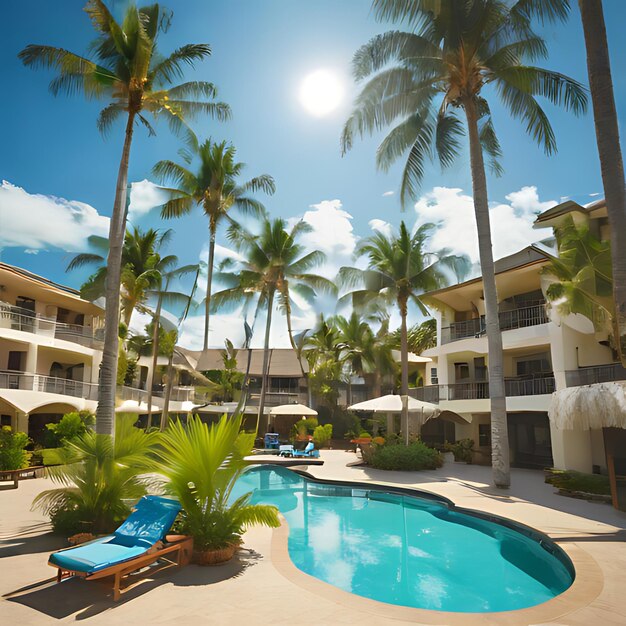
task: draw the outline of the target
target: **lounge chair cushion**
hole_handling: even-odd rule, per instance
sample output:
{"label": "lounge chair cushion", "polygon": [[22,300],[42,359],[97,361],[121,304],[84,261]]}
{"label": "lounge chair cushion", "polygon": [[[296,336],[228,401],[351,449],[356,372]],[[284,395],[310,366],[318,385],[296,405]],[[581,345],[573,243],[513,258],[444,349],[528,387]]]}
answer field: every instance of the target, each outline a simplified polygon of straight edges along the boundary
{"label": "lounge chair cushion", "polygon": [[51,554],[49,562],[65,570],[91,574],[117,564],[130,560],[147,552],[148,547],[136,546],[129,547],[116,543],[113,535],[70,549]]}
{"label": "lounge chair cushion", "polygon": [[163,540],[171,527],[181,507],[177,501],[156,496],[145,496],[136,504],[135,509],[127,519],[113,534],[73,548],[54,553],[50,556],[49,563],[66,570],[87,573],[93,573],[134,558],[143,554],[159,541]]}

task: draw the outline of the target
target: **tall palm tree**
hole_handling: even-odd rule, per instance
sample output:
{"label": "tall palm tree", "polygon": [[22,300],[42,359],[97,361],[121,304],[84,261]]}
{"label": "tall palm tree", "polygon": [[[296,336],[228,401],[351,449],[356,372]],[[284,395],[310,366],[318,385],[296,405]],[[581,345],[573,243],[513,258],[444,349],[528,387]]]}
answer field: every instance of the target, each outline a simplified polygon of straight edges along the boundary
{"label": "tall palm tree", "polygon": [[[151,290],[157,287],[161,276],[167,273],[177,262],[177,258],[172,255],[161,256],[161,251],[168,243],[172,234],[172,230],[162,231],[151,229],[145,231],[135,227],[126,231],[121,258],[122,266],[119,289],[121,321],[128,327],[134,310],[146,312],[145,303]],[[87,299],[94,300],[105,295],[108,270],[106,259],[109,249],[107,238],[91,236],[89,241],[98,252],[77,254],[67,266],[67,272],[90,265],[97,265],[97,270],[81,287],[81,295]]]}
{"label": "tall palm tree", "polygon": [[110,245],[107,262],[105,329],[103,357],[100,369],[96,431],[101,434],[113,434],[115,426],[114,413],[118,342],[119,294],[122,265],[122,251],[127,219],[126,200],[130,152],[135,125],[138,121],[145,126],[150,134],[156,134],[145,113],[149,113],[155,118],[165,117],[174,132],[187,130],[185,120],[201,112],[221,120],[229,117],[230,109],[226,104],[213,101],[217,91],[211,83],[194,81],[172,86],[175,80],[182,78],[185,68],[209,56],[211,51],[207,44],[185,44],[167,57],[160,56],[157,47],[158,36],[167,30],[172,16],[157,4],[139,8],[130,3],[121,24],[117,22],[102,0],[88,0],[85,9],[98,35],[90,49],[92,58],[75,54],[64,49],[50,46],[30,44],[18,55],[25,65],[54,70],[57,74],[50,84],[52,94],[83,92],[88,99],[97,98],[110,100],[98,117],[98,129],[105,134],[119,117],[126,116],[126,127],[109,232]]}
{"label": "tall palm tree", "polygon": [[614,277],[613,289],[616,338],[616,344],[622,363],[626,366],[626,249],[621,241],[626,229],[626,192],[623,161],[619,136],[619,128],[614,95],[602,0],[579,0],[587,55],[587,64],[597,143],[607,210],[611,231],[612,272]]}
{"label": "tall palm tree", "polygon": [[349,288],[359,287],[342,298],[350,299],[357,310],[375,299],[382,299],[388,303],[397,305],[401,318],[401,384],[402,406],[401,420],[406,443],[409,437],[408,406],[408,350],[407,319],[409,303],[414,303],[422,314],[427,314],[427,310],[419,298],[420,294],[445,286],[450,271],[456,272],[469,263],[468,258],[452,255],[446,249],[434,253],[426,251],[425,244],[435,228],[432,224],[421,225],[412,235],[402,220],[398,233],[393,232],[388,235],[378,232],[359,243],[355,253],[357,257],[368,256],[369,268],[365,270],[352,267],[341,267],[339,274],[340,283]]}
{"label": "tall palm tree", "polygon": [[[233,207],[244,213],[260,216],[265,212],[264,206],[250,195],[262,191],[270,196],[275,192],[274,178],[266,174],[251,179],[245,182],[238,180],[246,164],[235,161],[236,153],[235,147],[225,141],[218,143],[208,139],[203,144],[192,143],[190,150],[182,153],[187,166],[168,160],[159,161],[153,169],[154,174],[163,182],[173,183],[177,188],[168,190],[172,197],[163,207],[161,215],[165,218],[180,217],[187,214],[196,206],[200,206],[209,222],[209,236],[207,293],[205,304],[204,350],[208,349],[210,305],[217,228]],[[199,168],[194,172],[188,168],[195,156],[199,162]]]}
{"label": "tall palm tree", "polygon": [[536,16],[543,20],[561,19],[567,12],[567,0],[519,0],[511,4],[495,0],[373,0],[373,11],[378,18],[402,23],[410,32],[392,31],[375,37],[355,53],[352,72],[358,82],[374,75],[364,86],[343,131],[342,140],[344,152],[350,149],[355,138],[394,126],[378,148],[376,159],[379,168],[386,170],[396,161],[407,155],[402,175],[400,195],[403,205],[415,197],[423,177],[426,160],[435,154],[443,167],[452,164],[462,148],[461,138],[467,129],[474,201],[485,302],[489,358],[492,440],[492,461],[495,485],[503,487],[510,485],[509,456],[501,337],[498,316],[498,302],[494,272],[484,156],[488,157],[495,172],[502,171],[498,161],[501,149],[492,120],[489,102],[496,95],[513,116],[524,123],[528,134],[550,155],[556,151],[555,136],[547,116],[537,99],[541,98],[579,114],[586,109],[585,89],[580,84],[561,74],[528,64],[547,55],[546,43],[532,30],[531,19]]}
{"label": "tall palm tree", "polygon": [[302,235],[312,228],[302,220],[289,229],[285,221],[279,218],[274,220],[264,217],[260,224],[260,233],[256,235],[233,223],[228,231],[228,238],[244,258],[236,264],[235,271],[227,271],[234,263],[226,263],[222,271],[218,274],[219,280],[228,285],[225,289],[213,295],[214,308],[243,303],[245,308],[256,299],[257,312],[262,309],[267,310],[262,371],[262,382],[257,425],[261,433],[267,425],[263,414],[267,387],[270,334],[275,298],[279,300],[282,308],[291,307],[291,294],[295,293],[309,302],[313,300],[319,291],[335,293],[336,288],[333,282],[309,271],[325,261],[325,254],[318,250],[307,253],[297,239]]}
{"label": "tall palm tree", "polygon": [[186,294],[170,289],[170,284],[174,281],[192,273],[197,272],[199,268],[199,264],[193,264],[172,268],[165,272],[159,272],[154,289],[146,295],[156,297],[156,305],[153,313],[152,324],[152,363],[148,385],[148,397],[147,401],[148,409],[148,427],[151,427],[152,415],[152,400],[155,374],[158,365],[159,347],[159,330],[162,326],[161,322],[163,305],[179,307],[185,307],[189,298]]}

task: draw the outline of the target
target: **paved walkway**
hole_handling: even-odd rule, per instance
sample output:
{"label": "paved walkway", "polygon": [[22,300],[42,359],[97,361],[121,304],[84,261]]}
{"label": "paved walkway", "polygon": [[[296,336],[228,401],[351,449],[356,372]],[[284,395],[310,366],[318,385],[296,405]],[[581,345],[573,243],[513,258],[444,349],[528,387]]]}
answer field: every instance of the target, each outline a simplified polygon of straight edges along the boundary
{"label": "paved walkway", "polygon": [[[228,565],[205,568],[190,566],[178,571],[171,570],[160,573],[127,592],[119,603],[113,603],[108,589],[100,584],[74,580],[55,585],[34,588],[8,600],[0,598],[0,624],[52,624],[86,620],[90,624],[225,624],[295,624],[302,625],[337,624],[386,625],[408,623],[436,623],[436,616],[431,620],[402,619],[397,611],[386,611],[384,604],[371,611],[372,605],[350,594],[335,594],[324,584],[301,584],[305,575],[289,577],[289,568],[277,558],[276,544],[280,534],[267,529],[255,529],[246,534],[246,551]],[[550,623],[565,626],[626,625],[626,516],[605,504],[585,502],[555,495],[552,487],[543,483],[543,473],[529,470],[513,470],[513,488],[505,492],[490,487],[490,468],[453,464],[436,471],[415,473],[379,471],[364,467],[348,467],[355,455],[342,451],[325,451],[325,466],[309,468],[310,473],[322,478],[379,482],[416,487],[446,496],[458,505],[508,517],[546,532],[564,546],[581,552],[598,573],[600,585],[590,601],[573,610],[567,609]],[[47,522],[40,513],[30,511],[31,498],[51,484],[45,479],[22,481],[18,490],[0,491],[0,596],[40,581],[54,573],[46,564],[47,555],[64,542],[50,533]],[[501,624],[508,626],[543,623],[507,613],[507,617],[485,614],[478,620],[469,619],[460,623]]]}

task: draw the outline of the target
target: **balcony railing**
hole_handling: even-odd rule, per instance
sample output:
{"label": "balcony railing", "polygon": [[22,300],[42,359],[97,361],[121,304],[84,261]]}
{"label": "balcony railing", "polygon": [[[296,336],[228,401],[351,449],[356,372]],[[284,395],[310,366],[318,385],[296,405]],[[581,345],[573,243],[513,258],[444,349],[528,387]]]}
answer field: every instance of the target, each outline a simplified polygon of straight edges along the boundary
{"label": "balcony railing", "polygon": [[[269,407],[273,406],[277,406],[285,404],[293,404],[301,401],[300,394],[293,392],[275,392],[267,392],[265,398],[265,405]],[[260,400],[260,392],[251,389],[248,399],[248,404],[254,406],[259,404]]]}
{"label": "balcony railing", "polygon": [[103,337],[103,329],[94,331],[91,327],[75,324],[58,323],[55,318],[47,317],[30,312],[26,309],[14,306],[4,302],[0,302],[0,328],[6,328],[35,334],[52,338],[56,338],[77,343],[90,348],[101,348]]}
{"label": "balcony railing", "polygon": [[93,400],[97,400],[97,385],[91,383],[36,374],[6,371],[0,371],[0,388],[36,391],[83,398]]}
{"label": "balcony railing", "polygon": [[[408,390],[411,396],[426,402],[437,403],[441,401],[489,399],[489,384],[486,380],[445,385],[432,385]],[[553,375],[530,378],[505,378],[505,392],[507,397],[552,394],[555,390],[555,380]]]}
{"label": "balcony railing", "polygon": [[[510,330],[543,324],[549,321],[545,308],[545,304],[541,303],[526,307],[500,312],[499,315],[500,326],[501,330]],[[441,343],[445,344],[467,338],[483,336],[486,332],[485,317],[481,316],[482,317],[469,320],[452,323],[450,326],[441,328]]]}
{"label": "balcony railing", "polygon": [[626,380],[626,369],[618,362],[613,364],[588,367],[582,367],[576,370],[570,370],[565,372],[566,378],[566,385],[569,387],[594,384],[598,383],[615,381]]}

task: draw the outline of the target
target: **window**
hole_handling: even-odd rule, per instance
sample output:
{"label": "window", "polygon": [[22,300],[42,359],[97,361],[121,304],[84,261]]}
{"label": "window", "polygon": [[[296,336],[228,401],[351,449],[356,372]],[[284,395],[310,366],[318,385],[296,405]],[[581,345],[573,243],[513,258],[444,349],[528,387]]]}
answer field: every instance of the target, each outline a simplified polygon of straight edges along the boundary
{"label": "window", "polygon": [[455,373],[455,382],[458,382],[470,379],[470,372],[468,363],[454,363]]}
{"label": "window", "polygon": [[438,377],[437,368],[431,368],[430,372],[431,384],[433,385],[437,385],[438,383]]}
{"label": "window", "polygon": [[474,377],[476,381],[486,381],[488,376],[488,372],[487,367],[485,361],[485,357],[478,357],[474,359]]}
{"label": "window", "polygon": [[0,415],[0,426],[3,427],[7,426],[11,427],[11,417],[12,416],[3,414],[4,415]]}
{"label": "window", "polygon": [[530,376],[537,374],[551,372],[552,370],[548,353],[543,353],[541,354],[527,355],[516,360],[516,372],[517,376]]}
{"label": "window", "polygon": [[490,424],[479,424],[478,430],[479,434],[479,447],[490,446],[491,442],[491,429]]}

